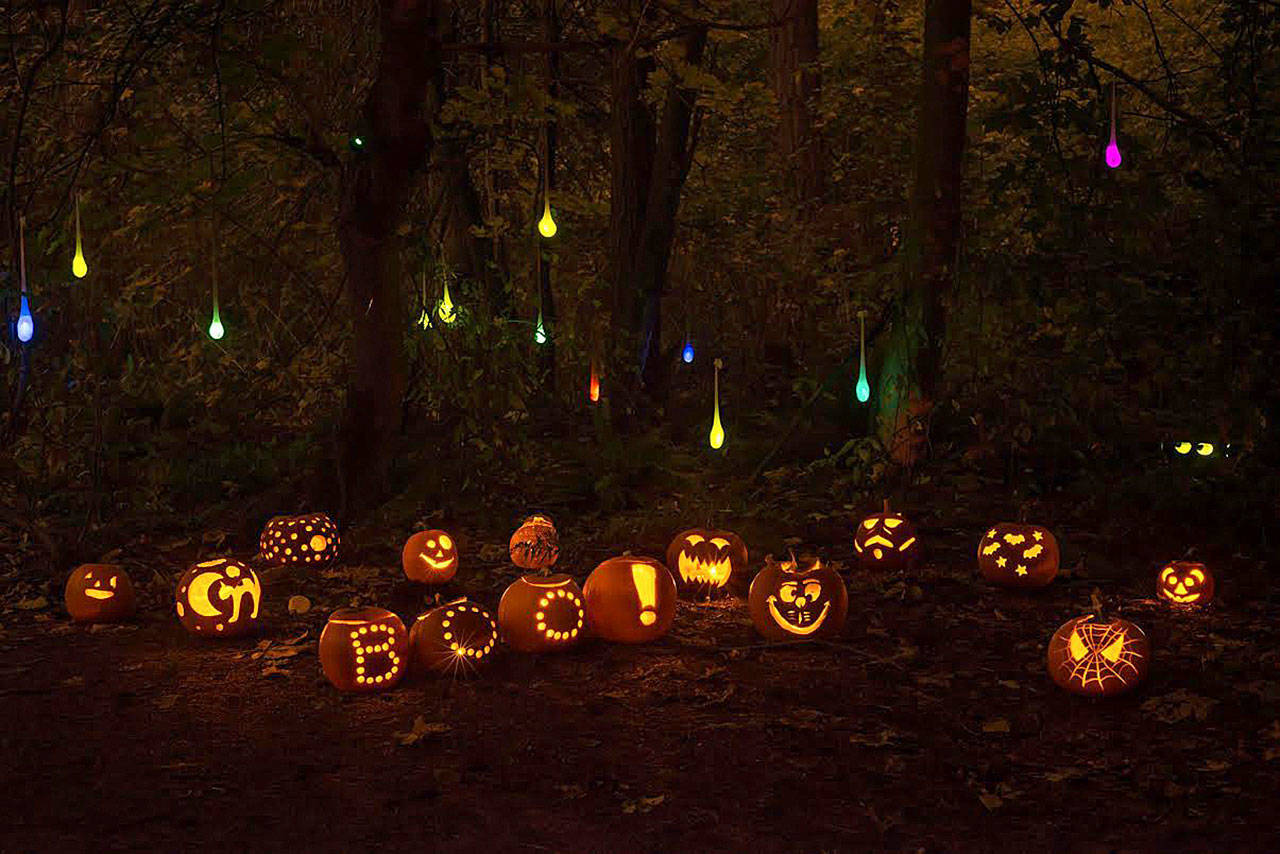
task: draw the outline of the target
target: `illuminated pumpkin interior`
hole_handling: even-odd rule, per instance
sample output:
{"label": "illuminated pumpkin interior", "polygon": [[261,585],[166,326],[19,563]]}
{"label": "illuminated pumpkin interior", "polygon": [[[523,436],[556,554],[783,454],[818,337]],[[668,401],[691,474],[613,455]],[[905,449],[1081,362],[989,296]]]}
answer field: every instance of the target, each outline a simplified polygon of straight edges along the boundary
{"label": "illuminated pumpkin interior", "polygon": [[361,686],[381,685],[394,680],[401,674],[403,663],[395,648],[399,628],[387,621],[350,620],[338,618],[330,621],[332,625],[349,629],[348,636],[355,665],[355,682]]}
{"label": "illuminated pumpkin interior", "polygon": [[1067,672],[1063,674],[1067,680],[1086,690],[1093,687],[1100,691],[1114,688],[1112,682],[1125,687],[1142,675],[1139,665],[1144,656],[1140,650],[1141,640],[1131,634],[1121,623],[1100,623],[1083,620],[1077,622],[1066,641],[1066,655],[1063,665]]}
{"label": "illuminated pumpkin interior", "polygon": [[1213,581],[1202,564],[1186,562],[1176,562],[1165,566],[1160,572],[1158,584],[1158,592],[1161,598],[1179,605],[1191,605],[1206,602],[1213,597]]}
{"label": "illuminated pumpkin interior", "polygon": [[255,573],[245,565],[226,559],[216,559],[200,563],[187,573],[179,587],[175,608],[180,618],[191,618],[189,626],[194,632],[203,633],[211,629],[215,633],[223,633],[234,627],[257,619],[262,592],[260,583]]}

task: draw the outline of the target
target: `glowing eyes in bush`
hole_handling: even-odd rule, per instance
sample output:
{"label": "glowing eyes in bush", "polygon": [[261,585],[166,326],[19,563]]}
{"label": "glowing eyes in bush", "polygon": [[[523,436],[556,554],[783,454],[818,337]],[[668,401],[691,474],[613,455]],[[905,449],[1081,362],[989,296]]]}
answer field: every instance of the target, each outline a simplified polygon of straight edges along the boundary
{"label": "glowing eyes in bush", "polygon": [[1221,452],[1225,454],[1230,445],[1219,446],[1209,442],[1193,442],[1183,441],[1181,442],[1171,443],[1170,447],[1177,456],[1197,456],[1206,458],[1214,456]]}

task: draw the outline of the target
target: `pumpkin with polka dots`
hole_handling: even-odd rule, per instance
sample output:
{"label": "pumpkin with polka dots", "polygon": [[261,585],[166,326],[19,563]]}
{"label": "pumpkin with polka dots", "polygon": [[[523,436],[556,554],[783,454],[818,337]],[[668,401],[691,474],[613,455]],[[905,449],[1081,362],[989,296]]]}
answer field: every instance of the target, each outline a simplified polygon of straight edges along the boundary
{"label": "pumpkin with polka dots", "polygon": [[339,542],[337,527],[330,517],[321,513],[294,516],[280,516],[272,518],[263,529],[260,539],[259,558],[266,566],[325,566],[336,558]]}
{"label": "pumpkin with polka dots", "polygon": [[480,606],[461,598],[435,608],[422,615],[416,620],[410,633],[412,656],[417,665],[436,672],[456,676],[469,675],[488,662],[497,646],[498,628],[492,616]]}

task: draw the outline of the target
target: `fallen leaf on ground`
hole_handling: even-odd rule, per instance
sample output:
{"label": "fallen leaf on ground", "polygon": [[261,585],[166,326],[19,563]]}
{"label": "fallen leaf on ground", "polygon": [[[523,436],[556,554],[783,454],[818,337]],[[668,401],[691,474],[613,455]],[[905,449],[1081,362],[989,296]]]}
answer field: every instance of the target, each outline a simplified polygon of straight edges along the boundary
{"label": "fallen leaf on ground", "polygon": [[982,726],[983,732],[992,733],[1006,733],[1010,732],[1010,725],[1007,719],[1001,718],[986,720]]}
{"label": "fallen leaf on ground", "polygon": [[287,606],[289,613],[298,615],[305,614],[311,609],[311,602],[306,596],[296,595],[289,598]]}
{"label": "fallen leaf on ground", "polygon": [[448,724],[441,722],[433,722],[429,723],[420,715],[415,718],[412,728],[409,732],[395,733],[396,738],[403,747],[415,744],[430,734],[439,734],[449,732],[451,728]]}

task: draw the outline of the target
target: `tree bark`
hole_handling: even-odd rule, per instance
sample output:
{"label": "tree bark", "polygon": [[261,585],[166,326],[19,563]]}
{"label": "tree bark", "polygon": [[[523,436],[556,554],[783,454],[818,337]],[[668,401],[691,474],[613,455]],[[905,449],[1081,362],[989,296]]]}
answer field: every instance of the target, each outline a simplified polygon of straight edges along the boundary
{"label": "tree bark", "polygon": [[961,185],[967,111],[971,0],[925,0],[925,23],[922,77],[915,156],[915,176],[908,233],[906,279],[892,330],[882,354],[878,400],[878,429],[893,458],[902,463],[913,464],[925,449],[925,423],[939,390],[946,316],[946,302],[953,282],[961,232]]}
{"label": "tree bark", "polygon": [[[637,56],[625,45],[616,45],[613,50],[612,92],[614,106],[611,131],[612,177],[610,249],[615,328],[621,345],[614,355],[615,416],[624,418],[636,411],[643,396],[660,401],[665,395],[668,367],[661,355],[661,303],[674,237],[680,195],[690,167],[696,138],[694,115],[696,91],[673,83],[665,95],[659,118],[643,99],[653,59]],[[707,29],[698,27],[681,38],[678,50],[684,63],[700,66],[707,39]]]}
{"label": "tree bark", "polygon": [[379,14],[381,53],[374,81],[366,97],[360,134],[364,144],[344,170],[341,205],[337,228],[346,271],[346,284],[354,330],[346,407],[340,432],[338,458],[344,516],[349,519],[372,507],[388,493],[396,438],[400,430],[406,374],[404,339],[406,313],[400,286],[403,274],[397,228],[402,223],[413,177],[425,166],[432,148],[430,93],[440,66],[438,0],[381,0]]}
{"label": "tree bark", "polygon": [[773,0],[774,15],[784,22],[771,33],[775,92],[778,102],[780,118],[777,137],[778,152],[785,166],[789,190],[802,212],[810,212],[820,203],[824,188],[824,151],[816,119],[820,90],[818,0]]}

